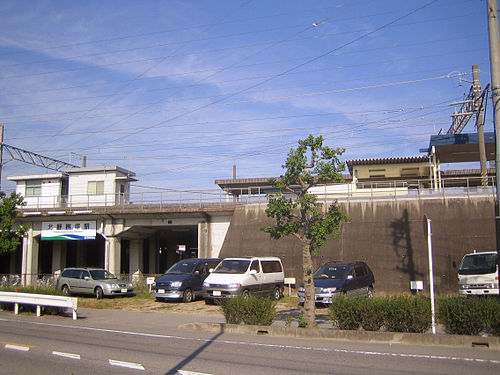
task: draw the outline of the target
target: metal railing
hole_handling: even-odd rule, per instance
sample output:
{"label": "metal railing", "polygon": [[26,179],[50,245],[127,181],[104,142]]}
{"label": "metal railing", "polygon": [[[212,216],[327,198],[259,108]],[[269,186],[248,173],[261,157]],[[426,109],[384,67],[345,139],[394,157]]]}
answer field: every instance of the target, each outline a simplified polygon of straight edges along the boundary
{"label": "metal railing", "polygon": [[[28,210],[70,209],[75,211],[102,207],[120,209],[148,209],[183,208],[232,207],[236,205],[251,204],[267,204],[266,190],[249,191],[241,188],[241,192],[235,191],[233,196],[222,190],[210,191],[163,191],[132,193],[126,195],[114,194],[92,195],[81,195],[46,197],[25,197],[26,205],[21,209]],[[313,192],[317,195],[320,201],[329,201],[336,200],[340,202],[347,201],[388,200],[452,198],[466,198],[483,196],[494,197],[496,193],[495,179],[490,177],[487,186],[481,186],[481,177],[470,177],[466,178],[448,178],[441,181],[439,187],[431,187],[429,180],[384,181],[364,182],[319,186],[315,187]]]}

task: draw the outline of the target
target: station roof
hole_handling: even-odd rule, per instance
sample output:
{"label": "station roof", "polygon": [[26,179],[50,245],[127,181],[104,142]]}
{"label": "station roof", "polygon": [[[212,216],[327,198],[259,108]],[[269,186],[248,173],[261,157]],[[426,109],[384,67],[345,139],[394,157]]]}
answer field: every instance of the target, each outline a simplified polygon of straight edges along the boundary
{"label": "station roof", "polygon": [[[435,153],[438,160],[442,163],[455,163],[479,161],[478,133],[463,133],[460,134],[433,135],[430,139],[429,148],[421,150],[420,151],[430,154],[433,146],[435,147]],[[487,160],[495,160],[495,137],[494,132],[485,132],[485,143]]]}
{"label": "station roof", "polygon": [[353,167],[359,165],[377,165],[400,164],[405,164],[424,163],[429,161],[429,156],[411,156],[409,157],[403,157],[385,158],[367,159],[363,159],[347,160],[346,163],[348,167],[351,176],[353,172]]}

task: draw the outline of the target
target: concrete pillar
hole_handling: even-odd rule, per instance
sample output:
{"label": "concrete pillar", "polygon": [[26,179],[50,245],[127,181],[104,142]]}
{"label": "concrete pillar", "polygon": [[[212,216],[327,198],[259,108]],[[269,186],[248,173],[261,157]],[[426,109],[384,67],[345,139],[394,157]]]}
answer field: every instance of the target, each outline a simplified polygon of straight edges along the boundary
{"label": "concrete pillar", "polygon": [[64,267],[62,264],[62,245],[63,241],[53,241],[52,244],[52,273],[63,269]]}
{"label": "concrete pillar", "polygon": [[209,228],[208,218],[198,223],[198,258],[207,258],[211,257],[210,241],[210,237]]}
{"label": "concrete pillar", "polygon": [[119,237],[111,236],[107,238],[105,245],[105,268],[110,272],[116,275],[120,275],[121,255],[121,242]]}
{"label": "concrete pillar", "polygon": [[144,272],[143,257],[143,240],[142,239],[138,240],[130,240],[130,247],[129,274],[133,274],[138,271]]}
{"label": "concrete pillar", "polygon": [[22,284],[28,286],[36,284],[38,273],[39,249],[39,241],[34,235],[33,229],[31,227],[28,231],[27,236],[23,238],[23,247],[22,270]]}

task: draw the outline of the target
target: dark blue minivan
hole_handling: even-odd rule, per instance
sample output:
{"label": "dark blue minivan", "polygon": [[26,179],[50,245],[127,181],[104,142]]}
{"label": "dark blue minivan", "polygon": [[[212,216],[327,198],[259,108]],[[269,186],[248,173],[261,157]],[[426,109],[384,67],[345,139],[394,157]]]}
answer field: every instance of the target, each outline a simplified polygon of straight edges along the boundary
{"label": "dark blue minivan", "polygon": [[217,258],[192,258],[190,259],[184,259],[178,262],[168,269],[165,274],[156,279],[152,286],[152,295],[157,301],[174,300],[181,300],[185,302],[190,302],[202,295],[202,288],[205,278],[209,275],[209,271],[217,266],[221,260]]}
{"label": "dark blue minivan", "polygon": [[[352,262],[330,262],[323,265],[317,269],[313,276],[315,288],[315,299],[316,303],[327,304],[332,304],[332,299],[340,295],[349,296],[365,296],[370,298],[374,295],[375,281],[374,276],[370,268],[366,263],[358,261]],[[305,300],[305,291],[303,285],[299,289],[298,293],[299,303],[303,304]]]}

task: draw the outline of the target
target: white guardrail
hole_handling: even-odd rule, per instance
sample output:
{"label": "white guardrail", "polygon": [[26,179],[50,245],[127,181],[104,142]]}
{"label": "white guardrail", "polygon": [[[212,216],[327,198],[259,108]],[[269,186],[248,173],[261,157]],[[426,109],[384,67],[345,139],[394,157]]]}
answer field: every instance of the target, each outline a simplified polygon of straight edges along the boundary
{"label": "white guardrail", "polygon": [[77,298],[71,297],[36,294],[13,292],[0,292],[0,303],[14,303],[14,311],[17,316],[19,309],[19,304],[37,305],[37,316],[41,316],[41,306],[59,307],[72,309],[73,320],[77,320]]}

